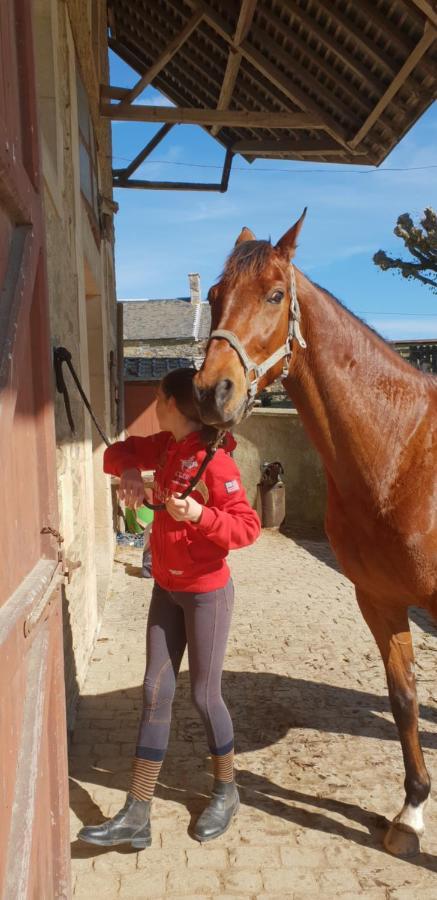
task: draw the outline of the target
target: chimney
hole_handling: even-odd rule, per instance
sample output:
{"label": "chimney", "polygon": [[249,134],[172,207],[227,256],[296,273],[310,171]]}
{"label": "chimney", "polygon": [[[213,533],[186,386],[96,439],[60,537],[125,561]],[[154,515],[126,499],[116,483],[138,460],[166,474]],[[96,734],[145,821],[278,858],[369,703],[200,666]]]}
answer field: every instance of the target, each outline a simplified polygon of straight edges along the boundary
{"label": "chimney", "polygon": [[190,300],[192,305],[196,305],[201,303],[200,275],[197,273],[190,273],[188,276],[189,280],[190,290]]}

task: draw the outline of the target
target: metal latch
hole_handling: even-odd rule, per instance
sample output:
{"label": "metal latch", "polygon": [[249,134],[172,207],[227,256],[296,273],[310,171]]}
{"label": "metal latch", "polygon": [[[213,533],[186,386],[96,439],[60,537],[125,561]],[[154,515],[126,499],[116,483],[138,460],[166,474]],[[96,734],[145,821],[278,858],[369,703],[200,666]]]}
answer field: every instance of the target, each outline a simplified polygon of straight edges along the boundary
{"label": "metal latch", "polygon": [[42,534],[51,534],[57,540],[58,546],[58,560],[61,565],[61,576],[64,580],[64,584],[66,585],[70,584],[73,572],[81,566],[81,561],[74,561],[70,560],[65,557],[65,552],[62,546],[64,539],[59,531],[49,526],[45,526],[41,531]]}

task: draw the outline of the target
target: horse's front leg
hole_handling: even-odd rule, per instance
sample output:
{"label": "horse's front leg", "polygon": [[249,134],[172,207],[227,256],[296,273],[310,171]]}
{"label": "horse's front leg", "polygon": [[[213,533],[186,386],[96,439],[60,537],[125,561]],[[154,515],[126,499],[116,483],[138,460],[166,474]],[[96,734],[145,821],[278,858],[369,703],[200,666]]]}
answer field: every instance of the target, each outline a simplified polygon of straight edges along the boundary
{"label": "horse's front leg", "polygon": [[385,667],[392,711],[400,736],[406,774],[405,783],[406,798],[403,808],[393,821],[384,839],[384,847],[396,856],[411,856],[420,851],[420,837],[424,830],[423,814],[430,790],[430,780],[424,761],[418,730],[418,709],[414,671],[414,655],[407,609],[378,603],[378,599],[366,595],[357,589],[357,599],[363,615],[379,647]]}

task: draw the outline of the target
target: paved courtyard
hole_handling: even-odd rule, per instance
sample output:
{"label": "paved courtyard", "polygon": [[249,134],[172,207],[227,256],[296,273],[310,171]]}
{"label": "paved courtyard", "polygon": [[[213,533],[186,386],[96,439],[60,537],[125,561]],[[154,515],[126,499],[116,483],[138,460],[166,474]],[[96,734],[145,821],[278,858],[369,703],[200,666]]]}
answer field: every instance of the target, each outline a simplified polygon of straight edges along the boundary
{"label": "paved courtyard", "polygon": [[[308,541],[297,542],[281,534],[264,532],[256,546],[230,555],[236,590],[236,606],[224,677],[224,693],[232,713],[236,734],[236,768],[242,803],[239,815],[226,835],[206,845],[199,845],[186,834],[191,818],[202,809],[211,782],[204,733],[190,700],[185,658],[175,700],[171,741],[153,807],[153,848],[137,853],[123,847],[107,852],[77,842],[76,835],[82,824],[95,823],[115,813],[124,801],[136,735],[144,664],[144,634],[152,583],[140,578],[141,551],[134,548],[117,548],[112,591],[80,704],[70,757],[72,865],[75,900],[147,900],[153,898],[204,900],[263,900],[329,898],[383,900],[437,900],[437,816],[431,800],[421,854],[411,861],[393,859],[382,850],[384,819],[398,813],[403,799],[403,771],[401,751],[388,705],[382,666],[374,643],[358,611],[350,583],[338,572],[327,544]],[[437,634],[422,614],[413,614],[423,744],[431,777],[437,770]]]}

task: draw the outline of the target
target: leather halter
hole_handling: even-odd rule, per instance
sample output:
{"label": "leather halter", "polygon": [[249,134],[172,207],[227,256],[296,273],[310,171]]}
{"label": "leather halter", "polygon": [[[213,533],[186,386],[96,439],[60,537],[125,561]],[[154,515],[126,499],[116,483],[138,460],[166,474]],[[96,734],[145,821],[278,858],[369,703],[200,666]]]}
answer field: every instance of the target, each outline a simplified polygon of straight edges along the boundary
{"label": "leather halter", "polygon": [[290,265],[290,308],[288,332],[286,342],[265,360],[258,364],[249,357],[239,338],[231,331],[224,329],[218,329],[211,332],[208,340],[217,339],[226,340],[238,355],[245,371],[249,404],[252,408],[258,389],[258,383],[261,377],[278,362],[285,358],[282,375],[283,378],[287,376],[292,354],[292,342],[295,337],[302,349],[307,346],[301,332],[300,325],[301,315],[297,295],[295,274],[293,265]]}

